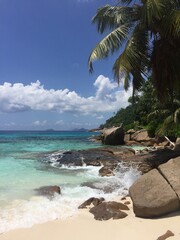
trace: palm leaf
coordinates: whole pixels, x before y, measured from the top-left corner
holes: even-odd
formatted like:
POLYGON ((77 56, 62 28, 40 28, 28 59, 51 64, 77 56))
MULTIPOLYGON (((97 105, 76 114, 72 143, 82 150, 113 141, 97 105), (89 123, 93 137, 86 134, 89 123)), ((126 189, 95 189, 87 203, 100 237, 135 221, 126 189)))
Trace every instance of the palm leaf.
POLYGON ((174 117, 174 121, 177 125, 178 124, 180 123, 180 108, 179 108, 175 111, 174 117))
POLYGON ((131 76, 130 73, 126 72, 124 74, 124 89, 127 91, 130 85, 131 76))
POLYGON ((149 122, 154 119, 158 118, 160 113, 159 114, 159 110, 156 110, 152 112, 147 115, 147 118, 148 122, 149 122))
POLYGON ((166 125, 170 124, 174 122, 174 115, 172 114, 173 115, 169 115, 164 121, 164 125, 166 125))
POLYGON ((118 3, 127 4, 134 3, 136 1, 134 0, 119 0, 118 3))
POLYGON ((167 13, 165 17, 164 17, 160 23, 161 33, 162 33, 164 37, 166 37, 170 36, 176 38, 176 37, 180 38, 180 11, 178 10, 172 10, 174 11, 170 11, 168 15, 167 13))
POLYGON ((159 19, 157 20, 161 19, 162 15, 162 12, 164 12, 164 4, 162 4, 161 0, 147 0, 145 4, 143 5, 142 12, 142 19, 144 22, 145 26, 149 27, 153 27, 152 26, 154 22, 154 19, 159 19))
POLYGON ((93 17, 92 22, 93 24, 94 22, 97 26, 97 31, 101 33, 101 34, 107 29, 109 30, 114 29, 129 22, 131 22, 137 19, 138 13, 138 8, 136 11, 131 7, 126 7, 114 6, 106 5, 103 7, 98 9, 96 15, 93 17))
POLYGON ((119 27, 107 35, 103 40, 99 42, 95 48, 93 49, 91 53, 88 61, 89 67, 90 72, 94 71, 93 70, 92 62, 95 60, 100 59, 107 58, 110 53, 113 54, 115 50, 118 50, 120 46, 122 46, 123 43, 125 39, 126 39, 131 28, 130 24, 126 24, 119 27))
MULTIPOLYGON (((134 30, 134 31, 132 35, 128 41, 125 48, 123 52, 118 58, 115 63, 113 67, 114 75, 118 82, 119 83, 123 77, 128 76, 130 73, 133 79, 133 86, 134 90, 136 89, 140 89, 141 86, 143 82, 143 79, 142 74, 146 75, 146 67, 149 63, 148 56, 147 58, 148 52, 148 32, 143 29, 140 28, 140 25, 137 25, 134 30)), ((127 90, 127 88, 128 84, 126 83, 125 89, 127 90)), ((126 77, 125 80, 127 81, 126 77)))
POLYGON ((133 90, 139 90, 142 84, 144 75, 146 78, 150 72, 152 73, 153 83, 157 91, 159 100, 164 100, 167 94, 173 95, 174 88, 178 92, 180 89, 180 69, 179 65, 180 53, 180 0, 119 0, 117 6, 113 6, 107 5, 99 9, 93 19, 93 23, 97 24, 97 29, 101 34, 108 30, 114 30, 101 41, 97 45, 93 50, 88 60, 89 66, 89 70, 93 72, 92 61, 105 58, 116 51, 125 43, 125 47, 120 55, 114 64, 113 69, 115 78, 120 82, 123 77, 124 81, 124 86, 126 90, 128 89, 131 79, 133 84, 133 90), (120 3, 128 6, 118 6, 120 3))
POLYGON ((171 14, 174 10, 178 10, 176 11, 179 12, 180 3, 179 0, 144 0, 143 2, 141 19, 144 23, 145 26, 149 28, 152 32, 156 34, 158 32, 168 27, 169 23, 172 22, 172 19, 175 18, 174 21, 177 17, 177 14, 174 14, 168 18, 168 15, 172 15, 171 14), (166 20, 167 18, 167 22, 166 20))
POLYGON ((153 83, 157 91, 158 97, 163 103, 164 98, 165 99, 168 94, 173 95, 173 91, 176 90, 180 89, 180 70, 179 66, 180 52, 180 41, 171 39, 170 40, 166 39, 161 39, 159 40, 154 42, 154 46, 151 59, 153 72, 152 77, 153 83))

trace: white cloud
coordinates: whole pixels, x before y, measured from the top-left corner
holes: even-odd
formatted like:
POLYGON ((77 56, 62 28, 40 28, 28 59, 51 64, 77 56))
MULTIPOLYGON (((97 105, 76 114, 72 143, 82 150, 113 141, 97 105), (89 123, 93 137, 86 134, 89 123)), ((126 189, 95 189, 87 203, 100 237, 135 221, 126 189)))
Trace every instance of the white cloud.
POLYGON ((103 117, 105 116, 102 115, 95 117, 100 120, 105 118, 103 117))
POLYGON ((59 120, 55 122, 55 125, 63 125, 64 123, 64 121, 63 120, 59 120))
POLYGON ((10 123, 6 122, 8 123, 0 124, 0 126, 7 127, 13 127, 17 125, 13 122, 8 122, 10 123))
POLYGON ((77 0, 78 3, 85 3, 92 2, 94 0, 77 0))
MULTIPOLYGON (((17 112, 33 110, 52 111, 61 113, 65 112, 69 112, 75 115, 84 114, 82 115, 95 114, 100 114, 117 111, 122 107, 128 106, 127 100, 131 94, 132 89, 126 92, 118 87, 116 83, 112 81, 108 78, 100 75, 94 83, 95 91, 95 95, 86 98, 79 95, 74 91, 70 91, 69 89, 61 89, 57 90, 53 89, 47 90, 38 80, 34 83, 27 85, 20 83, 10 84, 12 83, 5 83, 2 85, 0 85, 0 112, 17 112)), ((37 120, 34 124, 36 125, 41 124, 46 124, 37 120)))
POLYGON ((97 89, 96 94, 96 98, 99 99, 104 100, 113 89, 117 88, 117 83, 113 83, 108 79, 110 78, 105 77, 102 75, 100 75, 96 80, 94 84, 94 85, 97 89))
POLYGON ((36 126, 46 126, 47 124, 47 120, 39 121, 41 120, 37 120, 33 122, 33 125, 36 126))

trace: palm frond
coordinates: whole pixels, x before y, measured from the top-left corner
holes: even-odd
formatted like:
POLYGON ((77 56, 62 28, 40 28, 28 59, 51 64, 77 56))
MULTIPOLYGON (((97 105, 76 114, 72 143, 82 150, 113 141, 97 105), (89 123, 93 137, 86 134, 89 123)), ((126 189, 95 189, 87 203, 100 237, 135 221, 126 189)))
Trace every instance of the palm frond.
POLYGON ((119 0, 118 3, 124 4, 128 4, 127 5, 135 2, 135 0, 119 0))
POLYGON ((161 9, 163 6, 161 3, 160 5, 155 2, 157 1, 151 0, 147 0, 143 7, 142 14, 142 18, 145 24, 145 26, 151 26, 154 20, 154 16, 159 19, 160 19, 161 15, 161 9))
POLYGON ((131 24, 124 24, 113 31, 106 36, 103 40, 99 42, 95 48, 93 49, 88 60, 89 70, 91 73, 93 70, 92 62, 95 60, 100 59, 102 59, 108 57, 110 53, 113 54, 115 50, 118 50, 121 45, 122 47, 122 45, 124 41, 127 37, 129 33, 131 28, 131 24))
POLYGON ((171 39, 172 40, 165 39, 161 39, 159 40, 154 42, 154 46, 151 59, 153 72, 152 77, 153 83, 157 91, 158 97, 162 103, 164 99, 165 99, 168 94, 172 95, 174 90, 180 90, 180 70, 179 66, 180 52, 180 41, 171 39))
POLYGON ((130 85, 131 76, 130 73, 126 72, 124 74, 124 89, 127 91, 130 85))
POLYGON ((143 6, 142 11, 142 19, 144 22, 145 26, 152 28, 152 26, 159 21, 161 21, 171 10, 175 8, 175 4, 176 0, 146 0, 143 6))
POLYGON ((152 73, 153 83, 157 92, 159 100, 164 101, 169 93, 172 97, 175 88, 177 92, 180 92, 180 69, 179 65, 180 53, 180 0, 119 0, 116 6, 107 5, 99 9, 96 15, 94 16, 93 21, 97 26, 98 32, 102 34, 107 30, 113 30, 103 40, 98 43, 91 53, 88 61, 90 73, 93 71, 92 61, 105 58, 119 49, 124 42, 126 44, 122 51, 123 51, 115 62, 113 67, 114 75, 118 82, 119 83, 124 78, 124 86, 127 91, 128 88, 131 80, 132 80, 134 91, 139 90, 142 84, 144 76, 146 77, 152 73), (118 5, 123 3, 123 7, 118 5))
POLYGON ((161 29, 161 36, 162 34, 165 38, 166 37, 170 36, 176 38, 180 38, 180 11, 178 10, 174 10, 172 11, 171 11, 167 14, 166 15, 159 24, 161 29))
POLYGON ((121 25, 128 24, 126 23, 131 22, 137 19, 138 11, 138 9, 134 9, 131 7, 126 7, 114 6, 106 5, 103 7, 98 9, 96 14, 92 19, 92 23, 95 23, 97 26, 97 31, 101 33, 102 34, 105 30, 114 29, 120 26, 121 25))
POLYGON ((147 118, 148 122, 152 121, 152 120, 157 118, 158 116, 159 118, 159 110, 156 110, 152 112, 147 115, 147 118))
POLYGON ((169 115, 164 121, 164 125, 166 125, 170 124, 174 122, 174 118, 173 114, 171 115, 169 115))
POLYGON ((133 90, 133 95, 132 93, 133 97, 134 97, 134 96, 137 90, 138 92, 142 86, 144 82, 144 78, 142 76, 141 72, 137 70, 134 70, 132 76, 133 76, 132 80, 133 90))
POLYGON ((180 9, 180 1, 178 0, 171 0, 171 4, 173 5, 173 8, 178 9, 180 9))
POLYGON ((179 108, 175 111, 174 117, 174 121, 177 125, 178 124, 180 123, 180 108, 179 108))
POLYGON ((125 48, 123 52, 118 58, 115 63, 113 67, 114 75, 118 82, 119 83, 124 76, 131 74, 131 75, 133 79, 133 85, 134 89, 140 89, 141 85, 142 85, 143 79, 142 74, 146 76, 146 66, 149 64, 149 60, 147 56, 148 54, 148 32, 143 29, 140 29, 140 25, 137 25, 134 30, 133 34, 132 35, 128 41, 125 48))

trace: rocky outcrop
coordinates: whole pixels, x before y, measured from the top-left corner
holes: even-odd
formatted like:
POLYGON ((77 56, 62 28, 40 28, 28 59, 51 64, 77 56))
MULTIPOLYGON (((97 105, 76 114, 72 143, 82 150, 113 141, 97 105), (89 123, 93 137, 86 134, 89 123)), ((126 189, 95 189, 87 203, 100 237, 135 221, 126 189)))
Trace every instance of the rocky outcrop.
POLYGON ((97 206, 102 203, 105 199, 103 198, 97 198, 93 197, 91 198, 90 198, 80 205, 78 208, 81 209, 87 208, 88 205, 89 207, 92 203, 93 206, 97 206))
POLYGON ((143 174, 148 172, 153 169, 158 167, 161 164, 165 163, 171 159, 171 158, 175 158, 179 156, 180 156, 180 151, 176 151, 169 149, 158 149, 160 150, 153 151, 151 152, 138 155, 130 156, 131 157, 123 158, 122 160, 125 165, 130 166, 132 165, 138 168, 143 174))
POLYGON ((143 173, 147 172, 154 168, 156 168, 161 164, 165 163, 170 159, 175 157, 180 156, 180 150, 175 151, 170 149, 165 149, 148 152, 139 154, 139 155, 135 154, 135 150, 131 148, 124 147, 118 146, 114 146, 110 147, 104 148, 99 148, 84 150, 77 150, 67 151, 57 156, 57 164, 58 162, 60 167, 61 165, 72 166, 82 166, 86 165, 97 166, 101 166, 106 168, 110 175, 113 174, 113 170, 117 168, 118 164, 121 163, 128 167, 136 167, 143 173))
POLYGON ((177 138, 176 141, 175 145, 173 150, 178 151, 180 151, 180 138, 177 138))
POLYGON ((124 143, 124 131, 122 127, 111 127, 113 128, 103 129, 102 132, 102 143, 108 145, 123 145, 124 143))
POLYGON ((102 167, 99 171, 99 175, 103 177, 105 176, 109 177, 107 176, 114 176, 115 175, 113 171, 114 170, 113 167, 103 166, 105 167, 102 167))
POLYGON ((133 148, 128 147, 128 148, 126 147, 118 146, 114 146, 110 148, 109 147, 105 149, 110 152, 114 155, 120 159, 122 159, 132 156, 134 156, 136 152, 133 148))
POLYGON ((131 140, 133 140, 139 142, 145 142, 150 140, 150 136, 149 138, 147 130, 143 129, 138 131, 137 131, 132 135, 131 136, 131 140))
POLYGON ((150 138, 148 134, 148 131, 144 129, 143 129, 136 131, 132 129, 128 130, 130 131, 127 131, 124 137, 125 144, 128 145, 138 145, 138 144, 146 146, 153 146, 156 142, 157 141, 153 138, 150 138))
POLYGON ((115 182, 112 183, 111 181, 109 184, 108 180, 105 184, 104 181, 102 185, 101 182, 99 185, 99 182, 86 182, 81 184, 81 186, 85 187, 89 187, 90 188, 99 190, 104 192, 105 193, 112 193, 114 191, 118 190, 119 186, 119 183, 115 182))
POLYGON ((146 174, 141 177, 130 187, 129 192, 133 202, 133 207, 135 215, 139 217, 157 217, 180 209, 180 157, 175 158, 177 159, 173 159, 166 163, 161 165, 158 167, 159 171, 156 169, 151 170, 146 174))
POLYGON ((115 219, 125 218, 128 215, 124 212, 120 210, 129 210, 129 208, 125 205, 121 203, 112 201, 113 202, 104 202, 90 209, 90 213, 92 213, 93 214, 95 219, 98 220, 108 220, 112 218, 115 219))
POLYGON ((61 190, 59 186, 44 186, 42 187, 41 187, 37 189, 35 189, 36 193, 39 195, 45 196, 48 197, 52 197, 56 194, 61 194, 61 190))
POLYGON ((171 147, 170 144, 165 137, 163 137, 155 136, 154 138, 150 137, 149 138, 148 131, 146 129, 142 129, 137 131, 135 131, 132 129, 128 131, 125 134, 124 138, 125 144, 130 146, 133 145, 138 145, 138 144, 149 147, 156 147, 156 149, 163 149, 168 147, 169 148, 171 147))
POLYGON ((172 159, 166 163, 159 166, 158 168, 161 173, 163 176, 171 186, 176 193, 179 199, 180 199, 180 157, 176 157, 178 158, 172 159))
POLYGON ((85 165, 90 166, 88 165, 94 166, 109 165, 111 166, 112 165, 116 166, 118 164, 119 160, 113 153, 108 151, 109 150, 93 149, 87 149, 89 150, 68 151, 61 154, 57 160, 57 163, 58 161, 60 165, 75 166, 81 166, 85 165))

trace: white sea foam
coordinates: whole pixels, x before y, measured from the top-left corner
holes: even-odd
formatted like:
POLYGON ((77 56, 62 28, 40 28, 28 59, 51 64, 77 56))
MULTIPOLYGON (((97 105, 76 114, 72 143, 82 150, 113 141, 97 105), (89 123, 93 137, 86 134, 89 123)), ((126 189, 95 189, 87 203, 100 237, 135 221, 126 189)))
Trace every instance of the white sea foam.
POLYGON ((8 231, 14 229, 19 228, 30 227, 35 224, 46 222, 51 220, 60 219, 64 219, 69 217, 74 216, 78 213, 78 207, 82 202, 86 200, 90 197, 103 197, 107 200, 112 199, 117 196, 123 196, 127 194, 129 186, 138 178, 140 174, 136 169, 130 168, 128 169, 123 166, 119 166, 117 170, 116 175, 111 177, 99 177, 98 172, 100 167, 95 167, 91 166, 83 167, 71 167, 67 169, 72 170, 85 170, 83 171, 78 171, 77 178, 83 179, 83 174, 85 175, 84 179, 88 184, 88 182, 92 183, 95 189, 91 187, 85 186, 66 183, 61 186, 62 195, 57 195, 51 200, 45 197, 37 196, 32 197, 28 200, 16 200, 10 203, 9 205, 2 209, 0 209, 0 233, 8 231), (103 190, 107 189, 111 187, 113 191, 105 192, 103 190))
POLYGON ((53 201, 49 200, 48 198, 42 197, 34 197, 29 200, 28 202, 27 200, 21 201, 15 201, 7 208, 1 211, 0 216, 0 233, 5 232, 14 229, 19 228, 30 227, 34 225, 35 224, 41 223, 59 218, 61 219, 69 217, 76 214, 77 212, 77 207, 79 203, 78 200, 70 198, 71 197, 55 197, 53 201))

